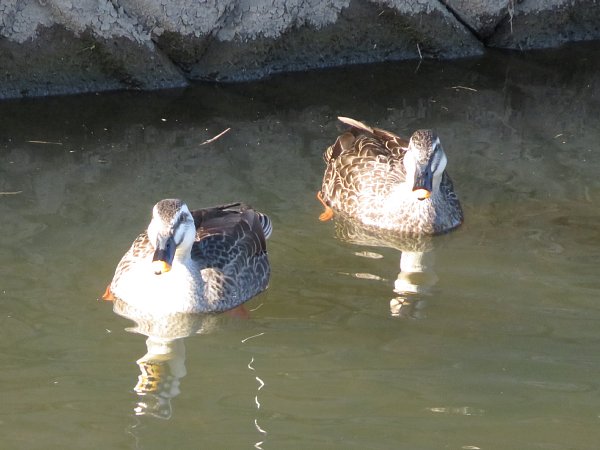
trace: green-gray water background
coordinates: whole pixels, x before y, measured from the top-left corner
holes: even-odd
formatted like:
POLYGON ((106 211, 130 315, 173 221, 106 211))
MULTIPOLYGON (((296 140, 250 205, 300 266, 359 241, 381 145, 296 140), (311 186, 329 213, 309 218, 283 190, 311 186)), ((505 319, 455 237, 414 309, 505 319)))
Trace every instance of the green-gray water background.
POLYGON ((120 93, 0 102, 0 393, 0 447, 27 449, 57 448, 188 449, 203 448, 324 449, 596 449, 600 440, 600 226, 600 46, 584 44, 559 51, 514 55, 500 53, 481 59, 447 62, 404 62, 278 76, 264 82, 153 93, 120 93), (148 222, 152 205, 161 198, 180 196, 193 208, 242 200, 271 215, 275 230, 268 244, 273 274, 269 290, 248 303, 249 317, 212 316, 199 333, 175 342, 172 360, 164 356, 166 387, 161 395, 134 391, 141 373, 136 361, 147 353, 146 337, 131 331, 132 322, 113 313, 110 303, 97 302, 122 254, 148 222), (417 295, 394 292, 401 252, 393 248, 359 246, 336 238, 335 223, 319 223, 320 206, 315 198, 323 173, 322 153, 341 131, 336 115, 349 116, 405 135, 420 127, 436 129, 449 157, 448 168, 465 210, 466 222, 459 231, 434 239, 431 272, 417 295), (407 301, 399 313, 389 306, 400 297, 407 301), (199 145, 229 128, 218 140, 199 145))

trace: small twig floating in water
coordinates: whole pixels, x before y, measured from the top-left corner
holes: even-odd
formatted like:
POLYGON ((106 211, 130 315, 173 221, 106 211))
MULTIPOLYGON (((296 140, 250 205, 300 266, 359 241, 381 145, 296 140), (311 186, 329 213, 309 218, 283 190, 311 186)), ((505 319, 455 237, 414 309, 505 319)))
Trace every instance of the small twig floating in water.
POLYGON ((266 333, 262 332, 261 333, 251 336, 248 337, 241 340, 241 343, 244 343, 249 340, 253 338, 259 337, 265 334, 266 333))
POLYGON ((420 47, 418 43, 416 44, 419 56, 422 61, 423 57, 420 49, 420 47))
POLYGON ((15 195, 20 194, 24 191, 3 191, 5 192, 0 192, 0 195, 15 195))
POLYGON ((474 88, 459 85, 457 86, 452 86, 451 89, 456 89, 456 90, 460 89, 467 90, 475 92, 478 92, 478 90, 474 88))
POLYGON ((25 142, 37 144, 60 145, 64 145, 63 144, 62 142, 42 141, 43 140, 29 140, 25 142))
POLYGON ((205 141, 200 144, 201 146, 204 145, 211 143, 218 139, 228 132, 232 128, 228 128, 226 129, 217 135, 212 138, 205 141))

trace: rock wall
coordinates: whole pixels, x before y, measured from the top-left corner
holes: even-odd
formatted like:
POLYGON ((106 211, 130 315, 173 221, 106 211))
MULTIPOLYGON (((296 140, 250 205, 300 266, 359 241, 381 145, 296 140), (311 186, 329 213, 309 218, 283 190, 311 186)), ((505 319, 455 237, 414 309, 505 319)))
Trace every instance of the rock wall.
POLYGON ((486 47, 525 49, 556 46, 568 41, 600 39, 600 0, 178 0, 0 0, 0 98, 47 95, 119 89, 150 89, 182 87, 195 80, 234 81, 262 78, 272 73, 377 61, 419 58, 452 58, 482 55, 486 47))

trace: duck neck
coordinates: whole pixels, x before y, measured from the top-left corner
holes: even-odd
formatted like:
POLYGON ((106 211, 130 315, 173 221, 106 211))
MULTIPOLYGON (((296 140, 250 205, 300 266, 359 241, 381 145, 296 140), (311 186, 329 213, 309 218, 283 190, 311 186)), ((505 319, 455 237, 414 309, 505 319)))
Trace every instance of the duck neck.
POLYGON ((173 261, 182 264, 186 264, 191 258, 191 249, 189 248, 181 248, 181 247, 176 250, 173 261))

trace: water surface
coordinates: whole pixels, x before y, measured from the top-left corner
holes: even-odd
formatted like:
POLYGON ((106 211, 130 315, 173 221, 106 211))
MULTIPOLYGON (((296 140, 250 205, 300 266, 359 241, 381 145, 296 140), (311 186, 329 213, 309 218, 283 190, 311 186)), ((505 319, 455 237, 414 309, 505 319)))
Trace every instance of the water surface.
POLYGON ((0 103, 0 281, 2 448, 162 448, 525 449, 594 449, 600 439, 600 318, 598 270, 600 263, 600 126, 600 47, 587 45, 531 55, 494 54, 489 58, 450 62, 405 62, 280 76, 264 82, 226 86, 199 86, 183 91, 105 94, 0 103), (159 198, 182 197, 192 208, 242 200, 269 214, 275 225, 269 248, 273 271, 270 289, 248 303, 249 317, 213 316, 144 327, 114 313, 110 305, 98 301, 119 259, 149 219, 151 207, 159 198), (320 206, 315 198, 325 166, 320 155, 341 131, 337 115, 349 116, 405 135, 424 126, 438 131, 449 159, 448 168, 465 210, 466 222, 458 231, 434 239, 427 253, 427 273, 405 278, 398 248, 360 245, 342 240, 333 222, 319 223, 320 206), (229 132, 209 144, 199 145, 228 128, 229 132), (411 283, 417 293, 402 291, 411 283))

